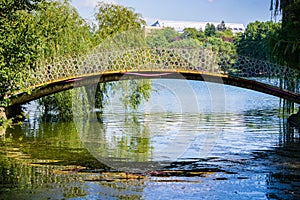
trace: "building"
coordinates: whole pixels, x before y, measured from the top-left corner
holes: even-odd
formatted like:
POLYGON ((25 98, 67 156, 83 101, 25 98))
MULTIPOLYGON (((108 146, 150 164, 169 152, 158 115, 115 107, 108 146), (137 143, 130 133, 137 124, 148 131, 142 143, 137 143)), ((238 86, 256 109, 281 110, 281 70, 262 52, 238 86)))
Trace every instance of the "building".
MULTIPOLYGON (((221 23, 219 22, 203 22, 183 21, 176 21, 160 20, 155 21, 152 25, 145 27, 148 30, 157 29, 168 28, 166 27, 174 28, 175 31, 182 33, 185 28, 196 28, 199 32, 199 30, 203 30, 204 31, 206 26, 208 23, 213 24, 214 24, 215 27, 221 23)), ((234 34, 241 32, 243 33, 245 30, 245 28, 243 24, 231 23, 225 23, 225 25, 226 27, 231 29, 234 34)))

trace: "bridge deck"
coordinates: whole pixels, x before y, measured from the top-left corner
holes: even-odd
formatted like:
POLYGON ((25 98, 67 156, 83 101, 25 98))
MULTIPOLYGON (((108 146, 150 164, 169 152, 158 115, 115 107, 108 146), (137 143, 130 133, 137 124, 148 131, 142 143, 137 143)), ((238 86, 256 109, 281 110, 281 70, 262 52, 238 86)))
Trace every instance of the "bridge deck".
POLYGON ((84 86, 97 83, 102 83, 106 82, 115 81, 135 79, 183 79, 190 80, 203 81, 234 86, 252 90, 264 93, 285 99, 289 100, 296 103, 300 103, 300 94, 299 94, 273 86, 253 80, 245 79, 227 75, 223 74, 219 74, 189 70, 118 70, 116 71, 111 71, 98 73, 94 73, 78 76, 72 76, 41 84, 33 86, 31 86, 30 90, 33 91, 29 94, 21 91, 10 97, 11 99, 11 105, 23 104, 42 97, 55 93, 73 88, 84 86))

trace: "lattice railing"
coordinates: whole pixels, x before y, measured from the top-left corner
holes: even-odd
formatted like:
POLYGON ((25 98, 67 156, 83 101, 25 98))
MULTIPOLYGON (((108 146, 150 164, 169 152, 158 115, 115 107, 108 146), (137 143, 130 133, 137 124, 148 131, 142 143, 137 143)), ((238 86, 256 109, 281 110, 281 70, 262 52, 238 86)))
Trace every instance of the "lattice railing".
POLYGON ((299 84, 299 71, 272 63, 242 56, 235 57, 231 57, 215 53, 209 49, 183 48, 178 49, 148 48, 133 48, 131 49, 112 50, 102 49, 98 49, 91 53, 86 55, 73 55, 55 58, 38 62, 36 69, 32 69, 30 75, 27 79, 27 87, 41 84, 70 77, 78 77, 78 76, 109 71, 126 70, 157 70, 161 71, 180 70, 186 70, 207 72, 219 74, 227 74, 238 77, 254 79, 276 86, 285 88, 292 85, 298 93, 300 91, 299 84))

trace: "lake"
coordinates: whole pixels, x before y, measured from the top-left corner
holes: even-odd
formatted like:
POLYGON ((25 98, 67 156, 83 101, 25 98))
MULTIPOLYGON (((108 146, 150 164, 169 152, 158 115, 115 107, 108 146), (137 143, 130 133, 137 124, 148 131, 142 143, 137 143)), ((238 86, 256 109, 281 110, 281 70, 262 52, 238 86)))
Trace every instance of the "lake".
POLYGON ((152 80, 153 89, 149 101, 142 103, 137 111, 131 112, 124 108, 122 98, 123 92, 117 90, 107 103, 100 120, 96 116, 97 109, 91 110, 86 118, 75 115, 73 122, 40 122, 39 111, 35 102, 26 106, 28 118, 22 125, 7 129, 5 136, 0 137, 0 199, 211 199, 300 199, 300 133, 287 123, 287 118, 279 98, 252 91, 219 84, 182 80, 152 80))

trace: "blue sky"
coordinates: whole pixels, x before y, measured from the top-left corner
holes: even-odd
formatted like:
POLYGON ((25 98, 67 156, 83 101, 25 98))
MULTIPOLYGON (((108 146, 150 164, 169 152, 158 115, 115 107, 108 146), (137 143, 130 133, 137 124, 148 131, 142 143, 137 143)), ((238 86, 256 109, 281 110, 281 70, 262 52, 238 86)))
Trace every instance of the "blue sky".
MULTIPOLYGON (((170 20, 197 21, 214 22, 219 22, 223 19, 225 22, 242 23, 245 25, 256 20, 263 21, 269 21, 271 14, 269 10, 270 4, 270 0, 105 0, 105 2, 114 2, 125 6, 134 8, 135 12, 140 13, 146 20, 148 24, 153 22, 157 19, 170 20)), ((72 5, 74 5, 82 16, 87 19, 92 19, 98 0, 72 0, 72 5)))

